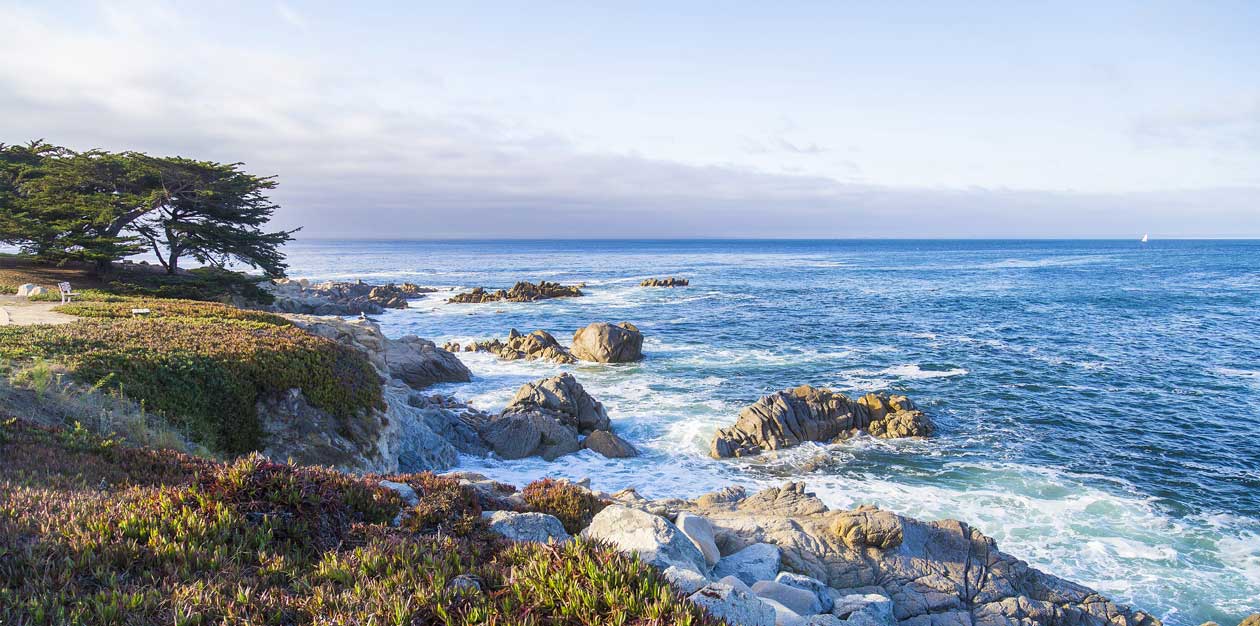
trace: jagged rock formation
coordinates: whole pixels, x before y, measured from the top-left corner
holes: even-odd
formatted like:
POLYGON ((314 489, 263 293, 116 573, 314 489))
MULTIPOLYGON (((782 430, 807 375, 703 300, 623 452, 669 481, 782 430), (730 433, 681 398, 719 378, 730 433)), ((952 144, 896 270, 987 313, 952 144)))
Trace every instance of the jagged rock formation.
POLYGON ((319 315, 343 315, 376 314, 383 312, 387 308, 406 309, 410 300, 438 290, 431 288, 421 287, 410 283, 379 285, 368 284, 362 281, 350 282, 328 282, 313 284, 306 280, 279 279, 270 283, 265 283, 261 286, 275 297, 275 301, 268 308, 274 312, 319 315))
POLYGON ((519 302, 531 302, 545 299, 565 297, 576 297, 584 295, 580 289, 586 285, 568 286, 546 281, 541 281, 537 284, 523 281, 517 283, 509 290, 498 290, 490 292, 480 287, 476 288, 469 292, 458 294, 448 299, 448 303, 482 303, 502 301, 519 302))
POLYGON ((862 430, 880 438, 929 436, 934 428, 926 416, 905 396, 868 394, 855 401, 839 393, 806 385, 795 389, 782 391, 766 396, 742 410, 735 424, 716 433, 711 446, 711 454, 715 459, 753 455, 765 450, 781 449, 809 441, 828 442, 844 438, 862 430))
MULTIPOLYGON (((490 352, 505 360, 532 360, 541 359, 563 364, 576 363, 576 358, 549 333, 540 329, 524 335, 511 328, 506 342, 496 339, 472 343, 462 346, 462 352, 490 352)), ((452 352, 461 351, 461 344, 452 342, 445 345, 445 349, 452 352)))
POLYGON ((438 347, 433 342, 411 335, 394 340, 387 340, 387 359, 390 376, 401 380, 414 389, 420 389, 436 383, 449 382, 467 382, 471 380, 471 372, 454 354, 438 347))
POLYGON ((551 460, 582 449, 584 443, 591 442, 588 447, 607 456, 632 456, 637 453, 630 444, 611 432, 609 419, 603 406, 589 395, 571 374, 567 373, 523 385, 503 412, 496 416, 482 416, 476 427, 487 446, 502 458, 513 459, 536 456, 551 460))
POLYGON ((645 501, 630 489, 608 497, 618 502, 598 513, 581 535, 609 543, 666 569, 666 579, 713 615, 750 624, 890 626, 1161 626, 1154 616, 1116 604, 1085 587, 1041 572, 1012 556, 999 551, 994 541, 961 521, 924 522, 867 506, 851 511, 831 511, 800 483, 790 483, 749 496, 737 487, 691 500, 645 501), (714 565, 699 547, 712 541, 722 557, 714 565))
POLYGON ((614 325, 603 322, 595 322, 575 332, 571 352, 577 359, 605 363, 620 363, 637 361, 642 359, 643 336, 636 326, 628 322, 624 322, 614 325))
POLYGON ((645 287, 683 287, 689 285, 689 280, 685 278, 675 277, 669 277, 665 278, 649 278, 641 281, 640 286, 645 287))

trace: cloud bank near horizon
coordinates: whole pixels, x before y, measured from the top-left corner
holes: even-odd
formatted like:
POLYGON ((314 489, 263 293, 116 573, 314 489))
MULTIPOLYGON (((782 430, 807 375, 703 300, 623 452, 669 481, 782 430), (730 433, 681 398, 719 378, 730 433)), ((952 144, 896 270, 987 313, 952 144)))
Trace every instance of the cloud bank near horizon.
MULTIPOLYGON (((31 5, 0 7, 0 21, 11 25, 12 36, 0 41, 0 56, 23 61, 0 66, 0 141, 16 142, 39 138, 78 149, 102 148, 245 162, 250 172, 279 175, 280 226, 302 226, 305 237, 429 238, 434 237, 950 237, 1127 236, 1147 231, 1166 236, 1260 236, 1260 174, 1234 176, 1240 164, 1260 164, 1260 103, 1202 114, 1143 118, 1125 131, 1142 150, 1208 150, 1221 164, 1223 175, 1171 180, 1165 189, 1064 186, 1043 189, 990 184, 942 184, 927 175, 903 183, 872 174, 861 149, 809 137, 786 123, 757 133, 730 127, 731 151, 703 159, 666 139, 651 153, 613 137, 590 137, 603 126, 540 117, 512 104, 512 93, 451 85, 472 80, 454 69, 444 73, 394 54, 395 64, 368 64, 349 56, 301 46, 323 18, 311 18, 281 3, 240 19, 271 20, 265 28, 289 33, 273 42, 204 29, 208 15, 188 15, 157 3, 92 5, 75 21, 31 5)), ((659 130, 686 136, 686 121, 672 120, 659 130)), ((619 125, 615 109, 608 109, 602 125, 619 125)), ((901 145, 911 163, 916 144, 901 145)), ((1008 156, 996 151, 986 157, 999 162, 1008 156)))

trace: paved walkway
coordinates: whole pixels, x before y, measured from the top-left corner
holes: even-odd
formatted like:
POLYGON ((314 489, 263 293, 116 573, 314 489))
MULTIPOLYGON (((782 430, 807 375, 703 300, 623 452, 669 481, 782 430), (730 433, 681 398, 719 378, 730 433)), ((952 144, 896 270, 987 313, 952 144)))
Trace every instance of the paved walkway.
POLYGON ((52 311, 54 307, 59 306, 59 302, 32 302, 23 297, 5 295, 0 297, 0 326, 11 325, 21 326, 39 324, 61 324, 76 321, 76 317, 52 311))

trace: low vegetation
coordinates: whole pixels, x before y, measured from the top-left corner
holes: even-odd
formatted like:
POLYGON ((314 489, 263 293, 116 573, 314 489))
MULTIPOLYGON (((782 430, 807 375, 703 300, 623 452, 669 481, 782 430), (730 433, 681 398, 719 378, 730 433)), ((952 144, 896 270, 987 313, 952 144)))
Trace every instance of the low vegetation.
POLYGON ((0 423, 0 621, 19 625, 86 624, 395 624, 587 626, 608 624, 676 626, 719 624, 676 595, 655 569, 605 547, 578 539, 562 546, 514 544, 492 534, 475 513, 475 498, 454 480, 428 475, 390 477, 410 483, 421 496, 420 506, 404 515, 404 521, 440 510, 468 520, 463 533, 452 533, 443 524, 390 523, 402 506, 395 494, 363 479, 323 469, 274 464, 254 454, 226 464, 172 452, 127 447, 84 431, 47 429, 11 419, 0 423))
POLYGON ((570 484, 547 478, 529 484, 522 491, 522 496, 533 510, 553 515, 561 521, 567 532, 574 534, 587 527, 595 515, 601 511, 607 504, 587 491, 570 484))
POLYGON ((60 364, 80 383, 117 390, 180 427, 194 441, 216 452, 234 454, 258 449, 261 429, 255 406, 262 397, 298 387, 313 405, 347 421, 357 419, 366 411, 383 406, 379 376, 362 353, 331 340, 310 335, 275 315, 241 310, 223 305, 185 301, 132 301, 120 303, 78 303, 60 308, 85 318, 67 325, 0 328, 0 357, 21 363, 40 358, 60 364), (151 309, 146 317, 130 317, 133 306, 151 309))

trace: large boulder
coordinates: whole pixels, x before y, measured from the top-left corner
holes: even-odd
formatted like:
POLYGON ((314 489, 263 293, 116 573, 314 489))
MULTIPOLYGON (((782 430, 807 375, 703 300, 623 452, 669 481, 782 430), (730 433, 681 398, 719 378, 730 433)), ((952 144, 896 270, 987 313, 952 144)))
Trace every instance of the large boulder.
POLYGON ((519 459, 531 456, 540 456, 549 461, 580 450, 577 429, 556 418, 554 413, 534 409, 523 412, 504 413, 488 421, 479 428, 482 439, 500 457, 506 459, 519 459))
POLYGON ((449 382, 467 382, 471 380, 471 372, 455 355, 439 347, 433 342, 410 335, 394 340, 388 340, 386 357, 390 376, 400 379, 416 390, 438 383, 449 382))
POLYGON ((780 572, 775 579, 777 583, 807 591, 815 596, 819 603, 819 612, 830 612, 834 605, 833 599, 831 594, 832 590, 823 582, 807 576, 790 572, 780 572))
POLYGON ((1158 618, 1114 603, 1091 589, 1038 571, 1024 562, 999 551, 994 541, 965 523, 952 520, 925 522, 866 507, 856 512, 832 511, 797 483, 731 502, 714 499, 689 504, 683 509, 705 516, 714 527, 717 543, 723 549, 769 543, 780 549, 783 569, 819 580, 835 590, 853 590, 833 595, 833 614, 856 626, 936 626, 946 624, 967 624, 973 626, 1063 626, 1160 626, 1158 618), (891 618, 887 618, 885 598, 891 602, 891 618))
POLYGON ((643 561, 662 569, 675 566, 700 572, 707 571, 708 567, 704 557, 687 536, 673 524, 664 518, 634 508, 613 504, 600 511, 582 533, 584 537, 608 542, 622 552, 638 554, 643 561))
POLYGON ((542 543, 562 543, 570 538, 559 519, 549 514, 533 512, 491 511, 482 514, 491 530, 513 541, 526 541, 542 543))
POLYGON ((27 297, 27 298, 45 294, 47 291, 44 287, 37 285, 28 283, 20 285, 17 289, 16 295, 20 297, 27 297))
POLYGON ((719 560, 713 570, 713 576, 718 577, 733 576, 748 585, 752 585, 759 581, 768 580, 773 580, 780 570, 780 550, 778 546, 767 543, 755 543, 719 560))
POLYGON ((608 458, 630 458, 638 456, 638 452, 636 448, 624 439, 609 430, 595 430, 582 441, 582 448, 592 450, 608 458))
POLYGON ((605 363, 620 363, 637 361, 642 359, 643 334, 632 324, 625 322, 615 325, 597 321, 575 332, 571 351, 574 356, 582 360, 605 363))
POLYGON ((755 596, 750 590, 717 581, 706 586, 687 597, 692 603, 704 609, 709 615, 724 620, 729 624, 743 626, 776 626, 776 610, 755 596))
POLYGON ((888 396, 869 394, 855 401, 842 394, 806 385, 795 389, 777 392, 764 397, 741 411, 734 425, 720 430, 715 434, 710 453, 715 458, 739 457, 790 447, 807 441, 830 442, 863 431, 884 438, 931 435, 933 428, 931 422, 905 396, 888 396))
POLYGON ((715 566, 721 557, 719 550, 714 539, 713 529, 710 523, 701 516, 686 512, 677 514, 675 521, 676 526, 692 541, 705 557, 706 562, 709 567, 715 566))
POLYGON ((610 425, 608 416, 602 404, 590 396, 572 374, 567 373, 525 384, 518 391, 506 407, 505 412, 522 412, 534 409, 539 409, 557 414, 563 422, 583 433, 587 433, 596 430, 607 430, 610 425))
POLYGON ((823 607, 817 595, 810 591, 774 581, 763 580, 755 582, 751 587, 754 593, 759 597, 777 602, 799 615, 811 615, 823 612, 823 607))

